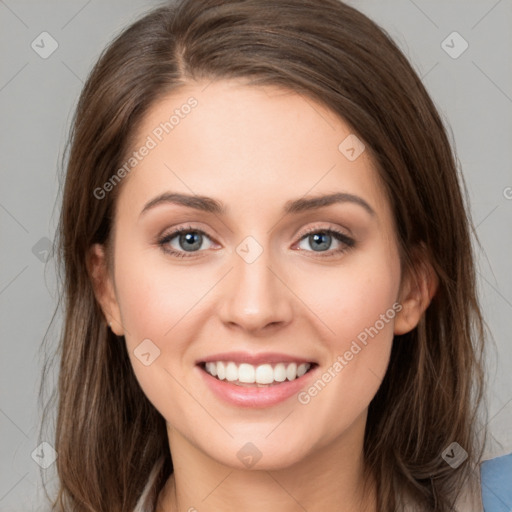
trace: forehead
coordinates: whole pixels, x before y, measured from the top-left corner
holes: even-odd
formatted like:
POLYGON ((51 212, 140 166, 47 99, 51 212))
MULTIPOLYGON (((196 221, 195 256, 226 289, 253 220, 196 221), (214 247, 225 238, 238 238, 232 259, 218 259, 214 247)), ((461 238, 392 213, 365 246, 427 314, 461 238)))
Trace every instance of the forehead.
POLYGON ((155 103, 147 113, 137 130, 135 141, 131 150, 140 153, 145 146, 144 157, 139 154, 123 186, 121 197, 140 210, 144 202, 165 191, 175 191, 221 198, 225 197, 227 209, 235 206, 246 210, 251 204, 262 209, 265 204, 281 205, 288 200, 310 194, 342 191, 361 194, 378 209, 387 209, 382 188, 368 150, 357 142, 356 136, 346 122, 330 110, 310 98, 282 88, 265 86, 249 86, 233 79, 208 83, 192 83, 155 103), (354 160, 346 150, 350 145, 362 153, 354 160))

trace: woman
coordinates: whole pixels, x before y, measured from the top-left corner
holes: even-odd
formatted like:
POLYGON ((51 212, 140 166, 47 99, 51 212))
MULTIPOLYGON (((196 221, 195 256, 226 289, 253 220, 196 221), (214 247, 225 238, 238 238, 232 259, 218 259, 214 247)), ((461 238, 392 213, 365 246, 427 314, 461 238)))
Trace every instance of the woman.
POLYGON ((126 29, 103 53, 82 91, 72 130, 59 232, 66 310, 62 341, 56 445, 60 486, 54 510, 121 511, 306 510, 310 511, 482 510, 478 469, 484 438, 478 413, 484 383, 481 360, 485 330, 476 294, 470 220, 454 156, 439 116, 422 83, 392 40, 366 16, 336 0, 186 0, 156 9, 126 29))

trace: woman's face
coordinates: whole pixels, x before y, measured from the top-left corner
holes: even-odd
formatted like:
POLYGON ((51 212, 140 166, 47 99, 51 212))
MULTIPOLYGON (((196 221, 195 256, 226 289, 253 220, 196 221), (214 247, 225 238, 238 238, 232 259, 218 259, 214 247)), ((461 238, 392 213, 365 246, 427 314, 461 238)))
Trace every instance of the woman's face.
POLYGON ((234 81, 192 84, 155 104, 139 128, 129 173, 122 180, 115 216, 113 303, 104 308, 115 332, 124 335, 131 363, 142 389, 179 438, 207 456, 232 467, 278 468, 288 466, 344 440, 362 438, 368 406, 385 374, 398 319, 401 270, 391 211, 367 150, 352 136, 350 127, 327 109, 303 96, 277 88, 250 87, 234 81), (338 194, 339 201, 318 201, 320 197, 338 194), (220 381, 224 368, 227 378, 245 382, 220 381), (249 382, 257 378, 263 386, 249 382))

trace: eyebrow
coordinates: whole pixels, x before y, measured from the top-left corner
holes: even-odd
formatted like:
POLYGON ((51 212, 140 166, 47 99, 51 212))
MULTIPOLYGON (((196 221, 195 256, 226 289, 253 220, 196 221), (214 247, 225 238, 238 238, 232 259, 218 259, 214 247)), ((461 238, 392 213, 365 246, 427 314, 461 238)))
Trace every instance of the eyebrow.
MULTIPOLYGON (((301 198, 294 200, 287 201, 284 206, 283 211, 284 214, 295 214, 307 211, 315 210, 338 203, 352 203, 360 206, 366 210, 371 216, 377 216, 374 210, 362 197, 348 193, 339 192, 330 194, 317 196, 309 198, 301 198)), ((145 205, 140 214, 139 217, 151 209, 162 204, 175 204, 214 214, 225 215, 227 211, 226 206, 221 202, 217 200, 206 196, 192 195, 178 193, 166 192, 152 199, 145 205)))

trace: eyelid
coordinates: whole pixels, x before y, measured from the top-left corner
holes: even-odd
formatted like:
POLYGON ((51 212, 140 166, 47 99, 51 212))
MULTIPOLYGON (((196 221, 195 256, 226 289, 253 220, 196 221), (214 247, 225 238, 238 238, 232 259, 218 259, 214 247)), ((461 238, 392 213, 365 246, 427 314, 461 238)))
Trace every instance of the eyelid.
POLYGON ((307 235, 321 231, 325 232, 328 231, 333 231, 338 233, 342 235, 347 238, 353 239, 354 238, 351 232, 348 228, 340 227, 336 225, 329 225, 329 223, 324 223, 320 222, 302 230, 295 236, 300 237, 301 241, 307 235))
MULTIPOLYGON (((164 230, 161 234, 156 237, 155 243, 163 248, 163 245, 169 243, 169 241, 177 237, 182 233, 186 233, 191 232, 198 233, 206 237, 211 240, 214 244, 216 243, 215 238, 211 236, 208 232, 202 229, 194 227, 190 225, 183 226, 179 226, 175 228, 171 228, 170 230, 164 230)), ((178 252, 187 254, 186 251, 174 251, 178 252)), ((175 250, 167 250, 167 252, 172 252, 175 250)), ((195 251, 198 252, 205 252, 204 251, 195 251)), ((188 254, 194 254, 193 252, 188 254)))

